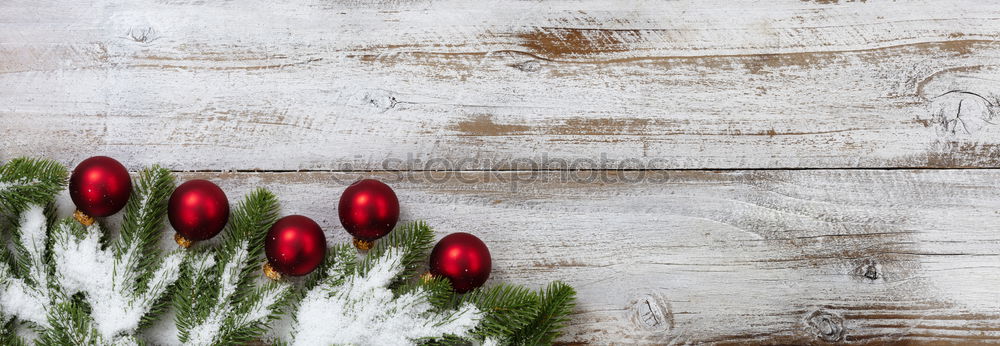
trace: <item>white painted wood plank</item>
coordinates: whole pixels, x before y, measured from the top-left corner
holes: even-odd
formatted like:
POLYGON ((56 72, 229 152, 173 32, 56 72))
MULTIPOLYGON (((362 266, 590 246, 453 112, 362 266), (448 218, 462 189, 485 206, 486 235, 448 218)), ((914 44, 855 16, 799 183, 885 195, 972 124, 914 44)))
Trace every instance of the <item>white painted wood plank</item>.
POLYGON ((16 1, 0 4, 0 157, 35 155, 75 162, 98 152, 138 165, 160 163, 182 170, 417 169, 459 168, 478 169, 534 168, 521 160, 597 160, 581 167, 613 168, 639 160, 645 168, 938 167, 998 167, 1000 135, 996 123, 1000 51, 1000 3, 973 1, 844 2, 774 1, 752 3, 724 1, 579 1, 533 2, 394 1, 368 5, 325 1, 287 3, 258 1, 16 1))
MULTIPOLYGON (((579 305, 562 341, 600 344, 730 342, 801 344, 829 341, 872 342, 1000 342, 1000 275, 1000 238, 994 226, 1000 223, 1000 192, 995 187, 1000 170, 863 170, 802 171, 656 172, 638 181, 609 172, 606 179, 564 178, 564 173, 422 173, 357 175, 340 173, 179 173, 179 179, 207 178, 220 184, 234 203, 253 187, 268 187, 280 197, 284 214, 301 214, 314 218, 325 229, 331 244, 349 241, 336 216, 336 202, 345 185, 360 177, 375 177, 391 183, 401 200, 403 220, 424 219, 435 228, 437 237, 460 231, 474 233, 488 243, 495 263, 491 282, 505 281, 539 287, 551 280, 564 280, 579 290, 579 305)), ((63 198, 64 212, 70 212, 68 198, 63 198)), ((163 244, 172 245, 168 229, 163 244)))

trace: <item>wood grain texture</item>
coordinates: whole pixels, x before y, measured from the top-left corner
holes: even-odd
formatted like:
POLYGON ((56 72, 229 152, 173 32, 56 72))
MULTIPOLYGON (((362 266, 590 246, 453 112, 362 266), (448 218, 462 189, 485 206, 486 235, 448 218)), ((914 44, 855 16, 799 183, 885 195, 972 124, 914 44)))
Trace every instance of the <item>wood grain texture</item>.
MULTIPOLYGON (((459 231, 474 233, 490 245, 494 266, 491 282, 514 282, 538 288, 553 279, 568 282, 579 290, 578 304, 562 342, 597 344, 739 342, 798 344, 834 342, 880 343, 891 342, 1000 342, 1000 237, 993 226, 1000 223, 1000 192, 995 187, 1000 170, 865 171, 747 171, 713 172, 665 171, 633 176, 572 176, 561 173, 387 173, 358 175, 338 173, 179 173, 179 179, 207 178, 219 183, 234 202, 253 187, 266 187, 278 194, 284 212, 310 216, 322 225, 331 244, 349 241, 337 218, 335 202, 345 186, 359 177, 373 177, 391 183, 401 200, 403 220, 424 219, 436 229, 436 237, 459 231)), ((175 247, 168 228, 163 244, 175 247)))
POLYGON ((612 169, 639 159, 645 168, 961 167, 1000 167, 1000 130, 996 125, 1000 48, 1000 3, 979 1, 864 1, 680 1, 666 2, 628 1, 386 1, 373 3, 316 1, 56 1, 12 0, 0 4, 0 156, 37 155, 75 162, 97 151, 120 158, 133 167, 159 162, 181 170, 533 169, 522 160, 607 158, 587 167, 612 169))
POLYGON ((989 1, 669 1, 501 1, 415 0, 390 1, 0 0, 0 161, 23 155, 52 158, 71 166, 96 153, 116 157, 132 170, 156 163, 181 172, 181 179, 209 178, 220 183, 234 201, 251 188, 264 185, 279 194, 286 211, 316 218, 334 242, 348 241, 338 224, 334 203, 345 185, 365 173, 387 181, 399 192, 405 219, 426 218, 441 235, 458 231, 475 232, 492 247, 495 280, 538 286, 557 278, 578 288, 579 304, 563 343, 621 343, 963 343, 1000 342, 1000 239, 993 227, 1000 219, 1000 118, 1000 3, 989 1))

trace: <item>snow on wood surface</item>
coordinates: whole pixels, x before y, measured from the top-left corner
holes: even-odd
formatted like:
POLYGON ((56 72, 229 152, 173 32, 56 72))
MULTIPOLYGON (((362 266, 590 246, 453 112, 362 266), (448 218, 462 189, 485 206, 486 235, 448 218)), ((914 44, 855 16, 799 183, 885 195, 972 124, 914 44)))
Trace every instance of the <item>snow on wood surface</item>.
POLYGON ((373 3, 317 1, 53 1, 17 0, 0 3, 0 135, 5 141, 1 156, 32 154, 76 162, 97 151, 120 158, 132 168, 155 162, 186 170, 412 169, 445 158, 444 169, 531 168, 508 159, 608 159, 590 167, 615 168, 625 160, 640 159, 647 168, 919 167, 995 167, 999 165, 997 115, 1000 3, 979 1, 772 1, 751 3, 727 1, 390 1, 373 3))

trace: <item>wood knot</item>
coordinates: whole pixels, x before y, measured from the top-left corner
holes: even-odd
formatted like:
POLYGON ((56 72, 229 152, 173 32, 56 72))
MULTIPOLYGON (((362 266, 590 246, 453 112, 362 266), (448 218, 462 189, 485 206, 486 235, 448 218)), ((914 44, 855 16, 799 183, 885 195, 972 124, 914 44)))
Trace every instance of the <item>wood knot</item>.
POLYGON ((945 135, 971 135, 989 126, 996 125, 1000 112, 1000 96, 988 94, 982 94, 961 90, 952 90, 931 98, 930 111, 930 119, 923 122, 928 126, 934 125, 939 133, 945 135))
POLYGON ((522 62, 511 65, 509 65, 521 71, 526 72, 536 72, 541 70, 541 63, 537 60, 527 60, 522 62))
POLYGON ((366 93, 365 94, 362 101, 376 108, 381 112, 384 112, 395 107, 399 102, 390 92, 383 90, 373 90, 366 93))
POLYGON ((156 31, 156 30, 151 27, 143 27, 141 28, 131 28, 126 32, 125 37, 135 42, 142 43, 148 43, 153 41, 159 38, 159 36, 156 31))
POLYGON ((877 280, 883 277, 883 270, 880 264, 874 259, 866 259, 856 266, 853 272, 854 275, 862 279, 873 281, 877 280))
POLYGON ((875 267, 876 266, 866 266, 865 269, 863 276, 871 280, 874 280, 878 279, 878 273, 875 267))
POLYGON ((662 299, 649 295, 644 295, 636 299, 631 303, 632 317, 636 324, 645 329, 652 331, 664 331, 673 327, 673 317, 669 305, 662 299))
POLYGON ((806 317, 806 323, 809 327, 811 333, 821 340, 829 342, 838 342, 843 340, 845 335, 844 322, 843 318, 836 314, 826 311, 818 310, 813 312, 806 317))

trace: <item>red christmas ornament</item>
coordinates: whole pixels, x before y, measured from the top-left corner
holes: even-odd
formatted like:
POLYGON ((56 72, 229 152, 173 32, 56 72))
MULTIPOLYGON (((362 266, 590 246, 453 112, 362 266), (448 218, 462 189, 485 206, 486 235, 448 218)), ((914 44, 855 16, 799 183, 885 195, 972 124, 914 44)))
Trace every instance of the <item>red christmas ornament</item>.
POLYGON ((390 187, 380 181, 372 179, 363 179, 352 184, 345 190, 340 199, 338 210, 340 220, 343 226, 354 238, 354 245, 362 250, 367 250, 373 245, 373 241, 389 233, 395 226, 399 218, 399 203, 396 195, 390 187))
POLYGON ((272 279, 279 279, 281 274, 293 276, 300 276, 308 274, 320 265, 326 256, 326 238, 319 225, 310 218, 299 215, 291 215, 279 219, 270 229, 265 239, 265 251, 268 262, 264 267, 265 274, 272 279))
POLYGON ((94 221, 91 217, 102 217, 111 215, 122 209, 126 204, 132 192, 132 183, 128 172, 124 166, 114 159, 104 156, 94 156, 79 163, 74 170, 69 181, 69 192, 72 199, 77 208, 77 219, 88 225, 94 221))
POLYGON ((464 293, 483 285, 489 277, 491 270, 491 256, 488 248, 481 240, 472 234, 459 232, 450 234, 439 241, 433 249, 430 256, 430 274, 447 277, 451 282, 454 290, 459 293, 464 293))
POLYGON ((174 238, 180 246, 189 247, 193 241, 200 241, 212 238, 222 230, 228 221, 230 209, 228 198, 221 188, 208 180, 190 180, 177 187, 170 197, 168 205, 168 219, 177 233, 174 238))

